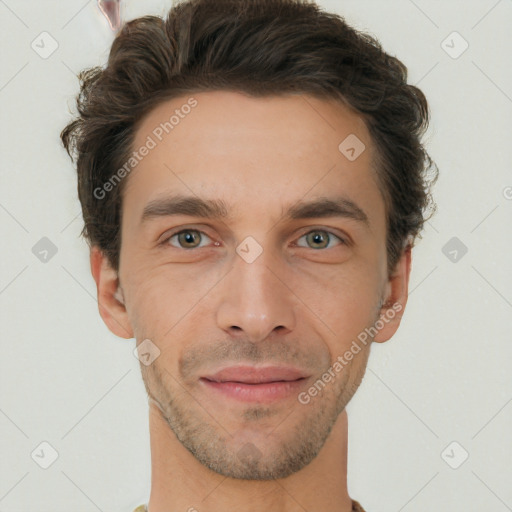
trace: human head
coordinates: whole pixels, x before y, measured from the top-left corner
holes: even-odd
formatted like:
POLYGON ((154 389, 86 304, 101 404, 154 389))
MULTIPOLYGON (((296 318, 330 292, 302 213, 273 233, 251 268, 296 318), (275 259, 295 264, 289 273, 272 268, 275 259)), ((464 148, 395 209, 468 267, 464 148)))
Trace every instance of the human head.
MULTIPOLYGON (((151 340, 163 354, 147 367, 141 365, 146 388, 179 440, 205 465, 228 476, 257 479, 280 478, 297 471, 317 456, 337 419, 361 382, 369 352, 367 343, 341 369, 321 397, 294 408, 288 417, 283 409, 259 404, 246 409, 213 400, 216 409, 209 411, 198 378, 226 363, 295 364, 313 381, 331 371, 337 372, 335 362, 381 314, 385 294, 405 305, 409 263, 406 248, 419 233, 427 200, 424 164, 430 161, 419 140, 428 119, 427 102, 419 90, 406 84, 405 66, 382 51, 377 42, 347 26, 340 17, 321 12, 314 4, 281 0, 244 2, 196 0, 175 5, 166 20, 148 16, 128 23, 114 41, 107 68, 84 71, 79 106, 80 117, 61 134, 66 148, 76 151, 80 195, 88 240, 103 253, 124 287, 118 304, 113 303, 115 280, 101 275, 97 257, 92 260, 106 325, 121 336, 151 340), (262 242, 263 254, 248 266, 232 251, 202 252, 200 257, 158 248, 169 231, 155 227, 137 231, 142 210, 158 193, 173 190, 232 202, 232 218, 207 232, 233 250, 250 224, 251 235, 262 242), (355 242, 326 255, 282 258, 277 244, 292 237, 291 224, 280 224, 279 209, 308 194, 308 182, 317 196, 346 191, 369 211, 370 231, 364 230, 360 213, 358 228, 352 225, 355 242), (175 111, 177 125, 117 183, 109 181, 167 118, 175 111), (337 133, 354 134, 367 148, 352 162, 338 151, 337 133), (212 418, 220 411, 224 429, 233 433, 230 440, 212 418), (396 289, 386 280, 401 264, 396 289), (236 457, 251 442, 249 462, 236 457)), ((388 340, 400 323, 394 318, 374 339, 388 340)))

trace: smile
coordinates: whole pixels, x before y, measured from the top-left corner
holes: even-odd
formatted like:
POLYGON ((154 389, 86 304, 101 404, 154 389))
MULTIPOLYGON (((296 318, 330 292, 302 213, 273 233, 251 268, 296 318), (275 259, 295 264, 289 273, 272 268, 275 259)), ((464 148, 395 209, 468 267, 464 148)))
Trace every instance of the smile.
POLYGON ((290 367, 267 367, 237 366, 225 368, 211 375, 201 377, 200 381, 207 389, 239 401, 250 402, 268 403, 287 398, 291 396, 296 396, 309 376, 298 369, 290 367))

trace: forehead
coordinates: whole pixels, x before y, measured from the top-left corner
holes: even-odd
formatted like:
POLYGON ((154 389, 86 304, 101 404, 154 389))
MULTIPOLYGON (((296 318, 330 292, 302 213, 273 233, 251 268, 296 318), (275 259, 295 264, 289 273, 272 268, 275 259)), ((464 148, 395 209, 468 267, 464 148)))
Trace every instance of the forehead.
POLYGON ((343 193, 375 206, 381 200, 372 166, 373 144, 363 119, 347 107, 334 100, 322 100, 306 95, 275 96, 255 98, 239 92, 223 91, 211 91, 182 96, 164 102, 152 110, 141 122, 135 135, 134 151, 146 146, 151 148, 130 172, 124 193, 124 209, 133 222, 137 222, 147 204, 163 194, 197 195, 204 198, 221 199, 240 211, 251 208, 270 213, 269 205, 278 202, 279 214, 283 204, 291 204, 297 200, 343 193), (345 140, 360 154, 355 159, 347 158, 345 140))
POLYGON ((139 147, 145 143, 149 135, 158 146, 165 145, 168 149, 179 148, 189 152, 195 147, 208 146, 208 154, 220 154, 224 156, 227 149, 230 155, 247 151, 249 146, 266 140, 274 143, 266 149, 273 149, 278 145, 285 150, 292 147, 295 155, 310 150, 331 154, 333 149, 337 149, 342 137, 354 134, 366 143, 371 143, 367 128, 360 115, 338 101, 317 98, 304 94, 260 97, 256 98, 241 92, 231 91, 210 91, 181 96, 164 102, 154 108, 142 119, 136 132, 134 146, 139 147), (228 149, 225 145, 226 137, 231 138, 233 142, 228 149), (297 142, 310 142, 307 147, 297 147, 297 142), (243 147, 237 147, 235 142, 247 142, 243 147), (276 134, 281 135, 278 140, 273 139, 276 134))

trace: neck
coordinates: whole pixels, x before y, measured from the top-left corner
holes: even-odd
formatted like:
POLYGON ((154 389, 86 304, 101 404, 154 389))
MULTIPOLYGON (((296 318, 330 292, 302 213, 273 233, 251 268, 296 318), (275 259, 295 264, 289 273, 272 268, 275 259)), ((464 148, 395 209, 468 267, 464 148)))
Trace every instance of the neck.
POLYGON ((263 510, 270 510, 281 512, 302 512, 306 510, 322 510, 326 512, 351 512, 352 508, 347 489, 347 452, 348 424, 346 410, 341 413, 321 451, 315 459, 301 470, 283 479, 265 481, 232 479, 216 473, 201 464, 178 440, 163 417, 161 410, 150 401, 150 411, 149 416, 152 471, 151 476, 151 492, 148 507, 149 512, 173 512, 177 511, 198 512, 224 512, 228 510, 239 510, 245 512, 255 512, 263 510))

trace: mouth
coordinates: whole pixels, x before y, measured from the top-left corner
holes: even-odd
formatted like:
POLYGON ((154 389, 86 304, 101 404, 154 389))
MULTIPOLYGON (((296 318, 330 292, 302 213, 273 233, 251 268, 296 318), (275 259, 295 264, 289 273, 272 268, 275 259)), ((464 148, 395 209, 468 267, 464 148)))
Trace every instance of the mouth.
POLYGON ((267 403, 295 396, 303 386, 309 375, 298 369, 290 367, 279 367, 275 366, 269 367, 237 366, 225 368, 213 374, 201 377, 200 381, 206 388, 230 398, 246 402, 252 402, 267 403))

